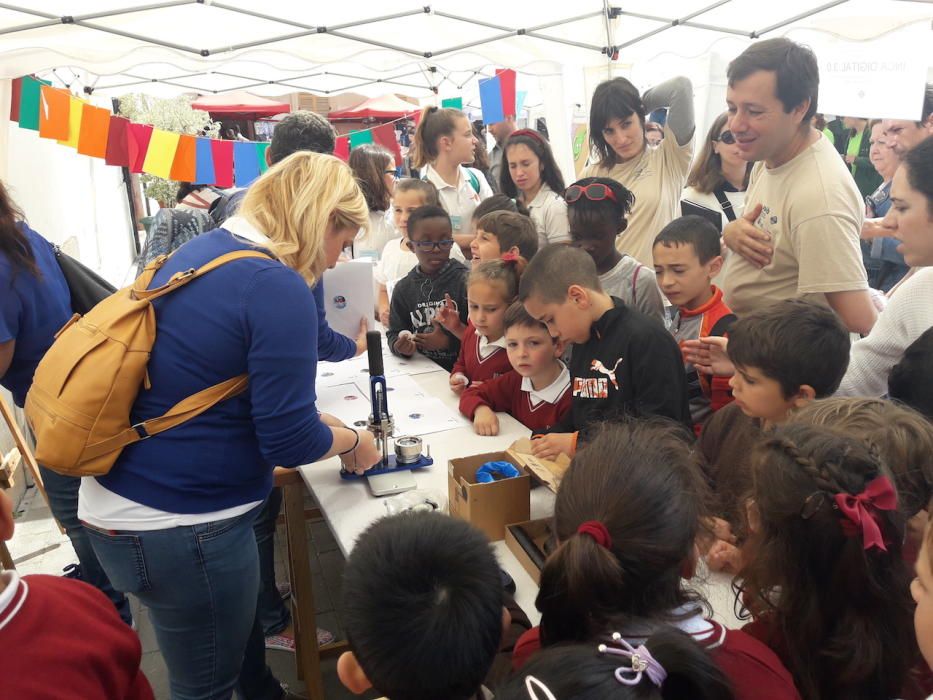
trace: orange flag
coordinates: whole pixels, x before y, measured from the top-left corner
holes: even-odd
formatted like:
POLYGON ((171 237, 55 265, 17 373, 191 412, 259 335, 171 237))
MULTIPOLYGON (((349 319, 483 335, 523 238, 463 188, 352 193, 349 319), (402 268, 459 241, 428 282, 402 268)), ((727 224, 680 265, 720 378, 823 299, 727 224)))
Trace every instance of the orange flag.
POLYGON ((106 155, 111 114, 109 110, 84 103, 83 108, 77 149, 78 153, 103 159, 106 155))
POLYGON ((59 144, 71 147, 76 148, 78 142, 84 102, 77 98, 71 96, 70 101, 68 125, 69 129, 67 138, 58 140, 59 144))
POLYGON ((40 94, 39 129, 39 136, 45 138, 67 140, 69 135, 70 93, 66 90, 43 85, 40 94))
POLYGON ((170 179, 183 182, 194 182, 196 170, 196 141, 195 137, 187 135, 181 135, 176 149, 175 156, 170 173, 170 179))

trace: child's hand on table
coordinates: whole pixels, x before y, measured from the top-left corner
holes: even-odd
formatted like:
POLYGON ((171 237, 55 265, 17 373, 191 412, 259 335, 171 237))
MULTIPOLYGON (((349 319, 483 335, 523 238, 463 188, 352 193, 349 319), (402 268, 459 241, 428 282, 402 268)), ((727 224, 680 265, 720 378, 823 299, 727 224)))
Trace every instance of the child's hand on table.
POLYGON ((398 354, 410 357, 417 351, 417 346, 413 334, 409 331, 402 331, 395 342, 393 348, 398 354))
POLYGON ((414 342, 418 350, 423 350, 434 351, 447 349, 450 345, 450 337, 440 328, 435 318, 431 332, 421 333, 414 334, 414 342))
POLYGON ((565 454, 571 458, 575 451, 575 433, 551 433, 542 435, 534 436, 531 441, 532 453, 536 457, 553 460, 561 454, 565 454))
POLYGON ((483 436, 494 436, 499 434, 499 424, 497 415, 489 406, 479 406, 474 413, 473 423, 476 434, 483 436))
POLYGON ((457 373, 450 375, 449 382, 451 390, 457 395, 461 395, 468 385, 469 381, 467 377, 458 371, 457 373))

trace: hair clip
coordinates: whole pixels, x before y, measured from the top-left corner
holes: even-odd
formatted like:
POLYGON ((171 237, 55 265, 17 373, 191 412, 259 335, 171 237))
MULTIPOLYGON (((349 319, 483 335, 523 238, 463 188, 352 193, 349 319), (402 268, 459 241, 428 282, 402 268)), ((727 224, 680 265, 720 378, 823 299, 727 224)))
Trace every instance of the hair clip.
POLYGON ((660 663, 655 660, 646 646, 642 644, 635 649, 616 631, 612 636, 612 640, 618 644, 620 648, 611 647, 605 644, 600 644, 597 648, 600 653, 626 657, 630 659, 631 667, 619 666, 614 673, 616 679, 619 683, 629 686, 636 686, 641 682, 643 674, 647 674, 650 681, 660 689, 668 674, 660 663))
POLYGON ((553 693, 549 690, 545 684, 533 676, 528 675, 525 679, 525 685, 528 695, 531 700, 557 700, 553 693), (538 695, 538 691, 542 691, 543 695, 538 695))
POLYGON ((826 492, 821 491, 817 491, 810 494, 805 500, 801 508, 800 515, 803 520, 808 520, 818 513, 829 496, 826 492))

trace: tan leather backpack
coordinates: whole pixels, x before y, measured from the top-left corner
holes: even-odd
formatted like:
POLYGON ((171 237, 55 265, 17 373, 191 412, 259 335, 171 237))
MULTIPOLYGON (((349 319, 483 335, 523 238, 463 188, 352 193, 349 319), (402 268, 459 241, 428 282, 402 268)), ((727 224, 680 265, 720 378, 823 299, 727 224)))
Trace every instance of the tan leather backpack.
POLYGON ((124 447, 174 427, 202 413, 218 403, 245 390, 248 384, 248 376, 243 374, 207 388, 177 403, 163 415, 131 425, 130 414, 140 389, 150 387, 147 365, 156 336, 156 318, 152 300, 173 292, 195 279, 227 263, 244 258, 270 258, 267 254, 257 251, 237 251, 220 256, 199 268, 176 273, 165 285, 148 290, 154 276, 168 258, 162 256, 151 262, 134 283, 100 302, 84 316, 75 314, 56 335, 56 340, 38 365, 25 405, 26 416, 36 437, 36 458, 39 463, 58 473, 71 476, 98 476, 108 473, 124 447))

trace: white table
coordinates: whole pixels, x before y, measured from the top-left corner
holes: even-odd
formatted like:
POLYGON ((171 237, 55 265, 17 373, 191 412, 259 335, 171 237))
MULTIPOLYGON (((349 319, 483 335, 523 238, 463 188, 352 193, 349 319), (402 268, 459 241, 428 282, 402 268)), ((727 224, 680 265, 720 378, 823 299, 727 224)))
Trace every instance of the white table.
MULTIPOLYGON (((339 475, 340 463, 336 457, 326 461, 300 467, 299 471, 306 485, 314 494, 344 556, 351 551, 358 537, 371 523, 387 514, 383 499, 373 497, 364 480, 343 481, 339 475)), ((498 436, 477 436, 470 426, 424 436, 424 444, 429 447, 434 466, 413 472, 419 489, 435 490, 447 497, 447 464, 449 459, 505 449, 518 438, 529 436, 529 430, 509 415, 498 413, 500 431, 498 436)), ((541 616, 533 604, 539 588, 503 542, 493 544, 500 564, 511 575, 516 585, 516 600, 535 625, 541 616)), ((729 577, 721 574, 709 574, 707 583, 695 580, 694 584, 707 598, 713 607, 716 619, 732 628, 742 624, 734 618, 729 577)), ((434 367, 418 366, 417 371, 430 370, 413 375, 413 379, 429 394, 438 398, 456 411, 459 399, 449 388, 448 373, 424 358, 419 358, 434 367)), ((532 488, 531 501, 531 519, 547 517, 553 514, 554 494, 544 487, 532 488)), ((368 412, 368 403, 361 408, 368 412)))

